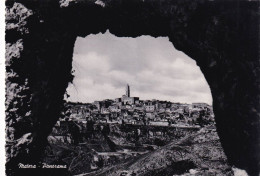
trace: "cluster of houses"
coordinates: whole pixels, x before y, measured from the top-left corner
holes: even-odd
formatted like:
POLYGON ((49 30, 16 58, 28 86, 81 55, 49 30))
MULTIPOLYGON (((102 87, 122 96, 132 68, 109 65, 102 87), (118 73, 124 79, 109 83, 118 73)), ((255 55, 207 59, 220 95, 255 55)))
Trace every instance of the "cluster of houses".
POLYGON ((130 97, 130 88, 128 84, 126 87, 126 94, 121 97, 114 100, 108 99, 101 101, 96 101, 92 103, 76 103, 68 102, 66 105, 67 109, 66 116, 65 120, 75 121, 85 123, 88 121, 93 121, 96 123, 112 123, 125 124, 148 125, 159 125, 163 126, 176 125, 182 125, 186 126, 201 125, 204 123, 214 123, 214 116, 213 111, 211 106, 205 103, 196 103, 188 104, 176 103, 168 101, 150 100, 140 100, 139 97, 130 97))

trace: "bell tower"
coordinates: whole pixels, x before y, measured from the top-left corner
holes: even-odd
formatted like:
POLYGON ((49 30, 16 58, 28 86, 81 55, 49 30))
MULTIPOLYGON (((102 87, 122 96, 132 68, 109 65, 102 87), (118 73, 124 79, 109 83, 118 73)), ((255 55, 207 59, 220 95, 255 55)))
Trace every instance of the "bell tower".
POLYGON ((126 94, 124 94, 128 97, 130 97, 130 87, 127 83, 126 88, 126 94))

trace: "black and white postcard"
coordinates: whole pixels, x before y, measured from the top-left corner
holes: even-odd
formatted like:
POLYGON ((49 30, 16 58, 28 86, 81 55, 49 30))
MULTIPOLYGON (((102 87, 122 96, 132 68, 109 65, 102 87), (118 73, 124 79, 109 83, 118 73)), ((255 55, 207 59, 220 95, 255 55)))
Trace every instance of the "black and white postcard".
POLYGON ((260 162, 260 73, 259 37, 260 5, 259 0, 82 0, 5 0, 5 122, 6 176, 259 176, 260 162))

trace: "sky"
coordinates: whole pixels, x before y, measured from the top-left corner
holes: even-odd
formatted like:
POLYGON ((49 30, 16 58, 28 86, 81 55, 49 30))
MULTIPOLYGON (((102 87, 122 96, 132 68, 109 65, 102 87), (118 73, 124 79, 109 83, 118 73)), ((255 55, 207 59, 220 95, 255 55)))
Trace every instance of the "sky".
POLYGON ((138 97, 142 100, 146 100, 153 99, 184 103, 201 102, 212 104, 212 98, 210 89, 200 69, 196 64, 197 63, 182 52, 176 50, 167 37, 160 37, 156 38, 149 36, 141 36, 136 38, 124 37, 117 37, 107 31, 103 34, 90 35, 84 38, 78 37, 74 46, 73 63, 73 75, 75 76, 73 82, 68 86, 67 91, 70 97, 65 99, 69 101, 78 102, 89 103, 106 99, 114 99, 122 96, 125 92, 126 83, 130 85, 131 92, 131 96, 138 97))

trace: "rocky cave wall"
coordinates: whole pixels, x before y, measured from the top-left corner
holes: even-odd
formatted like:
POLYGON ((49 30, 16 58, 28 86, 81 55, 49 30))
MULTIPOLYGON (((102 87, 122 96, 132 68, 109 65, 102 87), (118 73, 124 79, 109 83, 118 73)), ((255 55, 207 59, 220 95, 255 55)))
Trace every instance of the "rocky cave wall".
MULTIPOLYGON (((251 175, 258 175, 260 166, 260 73, 259 50, 259 1, 183 0, 103 0, 92 1, 76 0, 6 0, 6 151, 7 161, 6 166, 8 175, 23 175, 26 171, 22 172, 17 168, 18 163, 36 164, 41 161, 43 150, 47 143, 47 137, 59 116, 63 101, 63 97, 68 84, 74 79, 71 73, 73 48, 77 36, 86 36, 90 34, 94 34, 108 30, 116 36, 135 37, 142 35, 161 36, 168 36, 175 48, 182 51, 195 60, 203 73, 212 91, 214 112, 216 117, 217 129, 221 142, 230 164, 245 170, 251 175)), ((31 174, 35 175, 38 171, 36 169, 25 174, 31 174)))

